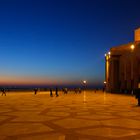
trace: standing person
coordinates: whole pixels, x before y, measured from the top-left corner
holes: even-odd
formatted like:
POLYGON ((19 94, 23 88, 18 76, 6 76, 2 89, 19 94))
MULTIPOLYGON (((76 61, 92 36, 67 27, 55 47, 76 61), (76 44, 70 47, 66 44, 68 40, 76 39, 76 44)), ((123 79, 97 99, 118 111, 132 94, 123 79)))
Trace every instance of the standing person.
POLYGON ((140 106, 140 89, 133 90, 136 92, 134 92, 135 96, 135 98, 136 98, 138 102, 138 106, 140 106))
POLYGON ((50 97, 53 97, 52 89, 50 87, 50 97))
POLYGON ((36 87, 34 90, 34 94, 36 95, 38 90, 36 87))
POLYGON ((61 89, 63 90, 64 94, 67 94, 68 93, 68 89, 66 88, 61 89))
POLYGON ((56 86, 56 97, 60 96, 58 94, 58 88, 56 86))
POLYGON ((138 101, 138 106, 140 106, 140 94, 137 99, 138 101))
POLYGON ((6 93, 4 88, 1 89, 2 95, 3 97, 3 93, 6 97, 6 93))

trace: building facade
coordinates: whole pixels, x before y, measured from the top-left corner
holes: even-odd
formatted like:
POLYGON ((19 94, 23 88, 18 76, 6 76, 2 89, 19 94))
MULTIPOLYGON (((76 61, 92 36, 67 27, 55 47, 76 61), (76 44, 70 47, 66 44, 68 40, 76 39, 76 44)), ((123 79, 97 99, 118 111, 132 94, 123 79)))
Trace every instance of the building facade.
POLYGON ((133 90, 140 88, 140 28, 139 28, 135 30, 134 42, 130 42, 130 43, 115 47, 112 47, 108 53, 106 54, 105 55, 105 87, 107 92, 125 92, 129 93, 133 92, 133 90))

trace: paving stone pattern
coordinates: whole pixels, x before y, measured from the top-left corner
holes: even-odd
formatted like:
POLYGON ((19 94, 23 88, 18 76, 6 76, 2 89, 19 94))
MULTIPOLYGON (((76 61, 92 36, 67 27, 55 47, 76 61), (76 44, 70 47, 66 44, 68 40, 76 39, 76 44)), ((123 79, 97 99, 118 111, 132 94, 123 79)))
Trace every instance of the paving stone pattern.
POLYGON ((133 96, 129 96, 118 94, 114 94, 104 93, 100 91, 96 92, 92 91, 84 91, 80 94, 75 94, 72 92, 66 95, 59 92, 59 97, 50 97, 48 92, 39 92, 36 96, 34 93, 30 92, 23 93, 19 92, 15 93, 7 93, 7 96, 0 96, 0 140, 140 140, 140 107, 137 106, 137 100, 133 96))

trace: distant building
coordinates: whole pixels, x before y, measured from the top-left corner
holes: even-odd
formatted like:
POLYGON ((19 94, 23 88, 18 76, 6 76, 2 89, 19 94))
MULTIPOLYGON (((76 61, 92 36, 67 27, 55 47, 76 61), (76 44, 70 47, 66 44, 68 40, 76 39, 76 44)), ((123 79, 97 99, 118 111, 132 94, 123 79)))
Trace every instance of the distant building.
POLYGON ((111 48, 107 55, 106 53, 105 55, 105 81, 106 91, 109 92, 123 92, 130 93, 135 89, 136 89, 140 88, 140 28, 139 28, 135 30, 134 42, 133 42, 115 47, 111 48))

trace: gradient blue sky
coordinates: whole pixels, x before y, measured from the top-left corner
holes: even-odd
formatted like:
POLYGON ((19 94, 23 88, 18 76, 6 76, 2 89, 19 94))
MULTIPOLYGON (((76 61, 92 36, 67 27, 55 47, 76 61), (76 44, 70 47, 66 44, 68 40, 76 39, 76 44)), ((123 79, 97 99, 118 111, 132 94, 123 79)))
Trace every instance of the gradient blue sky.
POLYGON ((104 53, 108 51, 110 47, 115 46, 133 41, 133 31, 140 26, 140 7, 139 9, 140 1, 138 0, 0 0, 0 83, 7 84, 5 83, 14 84, 20 83, 47 84, 73 84, 71 83, 79 84, 82 80, 86 79, 90 85, 98 84, 102 84, 104 80, 104 53))

